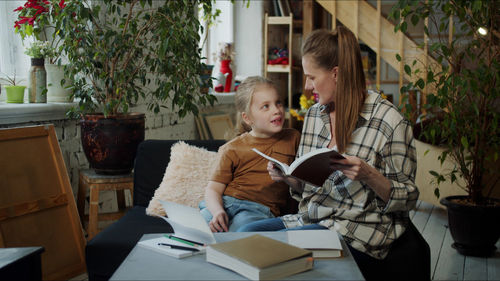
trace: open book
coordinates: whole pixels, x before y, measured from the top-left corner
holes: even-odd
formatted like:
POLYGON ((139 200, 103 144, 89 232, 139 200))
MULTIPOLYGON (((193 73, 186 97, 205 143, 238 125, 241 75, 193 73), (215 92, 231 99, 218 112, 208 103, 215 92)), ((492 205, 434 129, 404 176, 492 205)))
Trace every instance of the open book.
POLYGON ((200 213, 198 209, 168 201, 159 200, 168 217, 161 217, 171 225, 176 236, 182 238, 203 243, 204 244, 212 244, 217 242, 207 223, 200 213))
POLYGON ((335 258, 343 256, 342 247, 337 231, 324 229, 324 230, 319 229, 317 230, 291 230, 287 232, 288 243, 297 247, 307 249, 313 252, 313 258, 335 258))
POLYGON ((172 202, 159 200, 168 217, 160 216, 171 225, 174 231, 174 235, 165 235, 161 237, 138 242, 138 245, 164 254, 179 258, 205 253, 206 245, 211 244, 216 242, 213 234, 202 216, 197 209, 172 202))
POLYGON ((209 245, 207 249, 206 256, 206 261, 232 270, 252 280, 268 280, 279 279, 301 272, 311 269, 313 266, 313 260, 311 251, 299 248, 261 235, 256 234, 245 238, 209 245))
POLYGON ((294 177, 320 187, 335 170, 330 168, 329 164, 331 157, 339 159, 346 159, 341 154, 334 150, 329 148, 322 148, 315 150, 309 152, 294 160, 289 166, 261 152, 258 149, 254 148, 252 150, 275 164, 276 167, 282 171, 285 175, 294 177))

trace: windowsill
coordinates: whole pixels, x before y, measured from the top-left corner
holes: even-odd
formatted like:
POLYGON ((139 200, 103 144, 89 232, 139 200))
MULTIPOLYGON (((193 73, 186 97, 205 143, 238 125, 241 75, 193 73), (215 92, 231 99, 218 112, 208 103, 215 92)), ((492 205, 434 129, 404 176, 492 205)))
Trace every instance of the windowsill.
MULTIPOLYGON (((45 121, 52 120, 65 120, 69 118, 66 115, 67 110, 72 107, 78 105, 78 102, 68 103, 26 103, 20 104, 0 102, 0 125, 4 125, 20 123, 45 121)), ((213 95, 217 97, 217 102, 213 105, 234 104, 234 100, 235 92, 228 93, 213 93, 213 95)))
POLYGON ((66 111, 70 108, 77 105, 77 102, 69 103, 26 103, 20 104, 0 102, 0 125, 20 123, 53 120, 63 120, 68 119, 66 116, 66 111))

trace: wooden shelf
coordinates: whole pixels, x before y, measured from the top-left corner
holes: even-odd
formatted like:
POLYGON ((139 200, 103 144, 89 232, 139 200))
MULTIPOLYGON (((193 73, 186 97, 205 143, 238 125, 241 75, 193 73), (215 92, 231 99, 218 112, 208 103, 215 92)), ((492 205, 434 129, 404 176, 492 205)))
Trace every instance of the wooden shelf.
POLYGON ((268 18, 268 24, 271 25, 288 25, 292 23, 293 23, 293 17, 291 16, 271 16, 269 17, 268 18))
POLYGON ((267 68, 267 72, 284 73, 289 73, 290 71, 290 65, 279 65, 281 64, 273 65, 269 65, 268 63, 267 68))

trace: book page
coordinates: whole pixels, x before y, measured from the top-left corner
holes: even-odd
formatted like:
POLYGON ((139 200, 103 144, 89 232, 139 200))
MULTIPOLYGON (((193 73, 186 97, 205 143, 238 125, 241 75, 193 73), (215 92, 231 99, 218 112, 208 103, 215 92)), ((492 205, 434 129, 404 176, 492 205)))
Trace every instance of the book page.
POLYGON ((191 240, 207 244, 211 244, 216 242, 214 236, 205 220, 197 209, 172 202, 159 200, 168 217, 161 217, 165 220, 172 226, 176 235, 177 236, 191 240))
POLYGON ((289 167, 289 166, 267 155, 259 151, 258 149, 254 148, 252 150, 257 153, 263 157, 276 164, 279 169, 285 174, 288 175, 289 167))

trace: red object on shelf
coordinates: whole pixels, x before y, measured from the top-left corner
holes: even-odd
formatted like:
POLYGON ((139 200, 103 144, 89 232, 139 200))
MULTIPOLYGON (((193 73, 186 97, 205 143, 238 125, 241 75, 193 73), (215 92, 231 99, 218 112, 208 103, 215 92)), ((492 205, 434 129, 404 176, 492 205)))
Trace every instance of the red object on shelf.
POLYGON ((279 57, 281 58, 277 58, 272 60, 268 60, 268 64, 273 65, 279 64, 284 65, 288 65, 289 63, 289 58, 287 57, 279 57))
POLYGON ((221 66, 220 71, 225 75, 226 79, 225 81, 224 92, 231 92, 232 80, 233 73, 230 67, 230 64, 231 60, 222 60, 221 62, 221 66))

